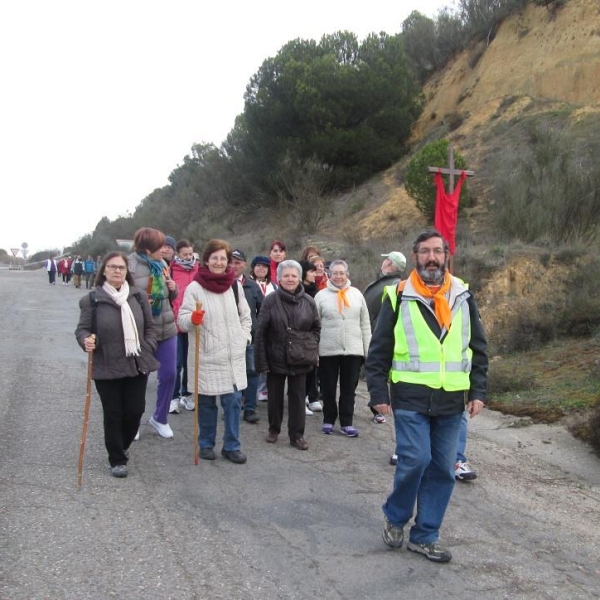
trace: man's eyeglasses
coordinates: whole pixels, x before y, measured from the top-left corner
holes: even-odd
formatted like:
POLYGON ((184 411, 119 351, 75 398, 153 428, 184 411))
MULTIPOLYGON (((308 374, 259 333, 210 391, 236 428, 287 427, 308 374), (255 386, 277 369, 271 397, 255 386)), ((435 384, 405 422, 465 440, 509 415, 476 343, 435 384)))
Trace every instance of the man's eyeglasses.
POLYGON ((445 254, 445 250, 442 248, 435 248, 431 249, 425 248, 420 248, 417 252, 417 254, 423 257, 427 256, 432 253, 436 256, 442 256, 445 254))
POLYGON ((105 268, 110 270, 113 271, 127 271, 127 267, 126 266, 118 265, 106 265, 106 267, 105 268))

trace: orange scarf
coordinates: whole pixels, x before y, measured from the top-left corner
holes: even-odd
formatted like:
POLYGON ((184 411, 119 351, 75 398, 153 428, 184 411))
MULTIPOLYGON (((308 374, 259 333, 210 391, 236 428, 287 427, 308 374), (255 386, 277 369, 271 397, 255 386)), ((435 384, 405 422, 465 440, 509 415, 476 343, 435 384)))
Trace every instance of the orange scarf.
POLYGON ((446 273, 444 278, 444 282, 435 293, 425 285, 415 269, 411 272, 410 277, 411 282, 416 292, 426 298, 433 298, 434 302, 434 310, 436 318, 440 326, 446 328, 449 332, 451 324, 451 310, 448 301, 444 294, 450 289, 451 281, 450 275, 446 273))
POLYGON ((340 314, 343 312, 344 306, 349 308, 350 304, 346 294, 346 292, 348 288, 343 288, 345 289, 340 289, 337 293, 338 306, 338 310, 340 314))

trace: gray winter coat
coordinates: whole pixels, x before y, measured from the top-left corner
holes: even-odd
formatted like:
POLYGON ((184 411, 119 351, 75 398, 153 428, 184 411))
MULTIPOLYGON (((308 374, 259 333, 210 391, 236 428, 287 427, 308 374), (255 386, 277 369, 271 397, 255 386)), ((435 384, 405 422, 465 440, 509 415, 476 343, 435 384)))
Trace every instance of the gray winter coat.
MULTIPOLYGON (((161 313, 153 318, 157 327, 157 340, 162 341, 171 338, 177 334, 177 327, 175 321, 175 317, 172 309, 171 302, 178 296, 178 289, 171 293, 165 283, 163 290, 164 299, 162 303, 161 313)), ((128 256, 128 267, 134 281, 135 286, 141 290, 147 291, 149 279, 151 275, 149 265, 137 256, 136 252, 128 256)), ((167 268, 166 262, 164 267, 167 268)))
MULTIPOLYGON (((135 376, 157 370, 160 365, 154 356, 157 344, 156 334, 157 330, 146 294, 135 287, 130 287, 128 301, 136 322, 141 348, 140 355, 127 357, 125 353, 124 336, 121 317, 121 309, 101 287, 96 287, 96 327, 97 345, 94 353, 92 379, 97 380, 109 380, 135 376)), ((75 333, 79 345, 84 349, 84 339, 92 334, 93 309, 89 293, 80 299, 80 318, 75 333)))

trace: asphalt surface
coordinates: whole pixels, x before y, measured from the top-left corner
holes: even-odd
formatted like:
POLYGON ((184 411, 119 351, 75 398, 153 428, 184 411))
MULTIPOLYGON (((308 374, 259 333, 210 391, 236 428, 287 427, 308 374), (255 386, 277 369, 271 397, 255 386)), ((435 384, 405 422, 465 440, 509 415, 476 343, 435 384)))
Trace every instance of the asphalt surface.
MULTIPOLYGON (((443 527, 441 541, 453 551, 453 562, 440 566, 404 549, 390 551, 381 540, 382 520, 381 505, 392 486, 393 468, 387 463, 393 447, 393 424, 373 424, 366 406, 364 383, 360 385, 355 424, 361 433, 358 439, 320 435, 321 417, 307 417, 307 453, 290 447, 285 435, 274 445, 266 445, 266 404, 259 405, 260 424, 241 424, 242 449, 248 454, 248 464, 236 466, 222 458, 193 465, 193 412, 170 417, 175 439, 161 440, 146 423, 141 427, 141 440, 133 445, 129 478, 118 480, 110 476, 103 442, 100 404, 94 389, 81 491, 75 487, 85 394, 86 360, 73 335, 78 316, 78 298, 87 292, 60 284, 49 286, 45 272, 2 271, 0 282, 0 599, 210 598, 285 599, 398 598, 508 598, 600 598, 600 460, 559 426, 516 427, 520 421, 488 411, 471 422, 468 454, 480 477, 474 482, 457 484, 443 527)), ((145 423, 155 404, 155 376, 148 389, 145 423)))

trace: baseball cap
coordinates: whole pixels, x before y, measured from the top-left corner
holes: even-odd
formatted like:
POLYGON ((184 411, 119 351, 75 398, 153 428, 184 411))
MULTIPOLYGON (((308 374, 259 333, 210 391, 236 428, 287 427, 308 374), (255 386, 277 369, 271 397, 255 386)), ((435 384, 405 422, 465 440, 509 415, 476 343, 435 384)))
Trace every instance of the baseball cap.
POLYGON ((401 272, 406 266, 406 259, 403 253, 397 251, 393 251, 386 254, 381 254, 382 257, 386 257, 390 259, 401 272))
POLYGON ((242 251, 238 249, 234 249, 232 252, 232 257, 241 261, 246 262, 246 255, 242 251))

